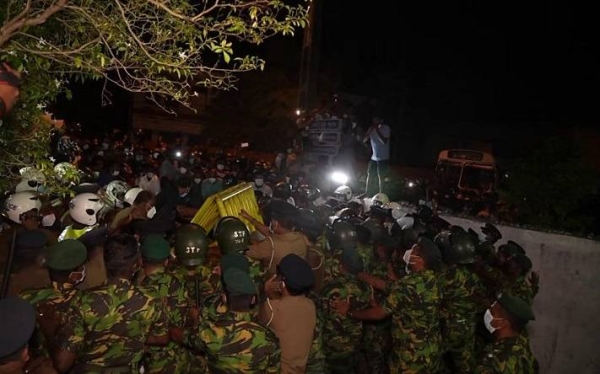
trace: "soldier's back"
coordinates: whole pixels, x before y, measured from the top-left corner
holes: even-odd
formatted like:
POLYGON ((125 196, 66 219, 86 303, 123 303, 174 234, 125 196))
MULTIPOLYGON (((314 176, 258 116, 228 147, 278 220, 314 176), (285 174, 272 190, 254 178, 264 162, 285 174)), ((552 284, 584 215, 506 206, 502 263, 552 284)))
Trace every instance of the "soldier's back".
POLYGON ((476 374, 518 373, 521 374, 532 374, 536 372, 536 361, 530 349, 529 343, 529 339, 522 334, 517 337, 505 339, 493 342, 486 347, 477 367, 475 371, 476 374))

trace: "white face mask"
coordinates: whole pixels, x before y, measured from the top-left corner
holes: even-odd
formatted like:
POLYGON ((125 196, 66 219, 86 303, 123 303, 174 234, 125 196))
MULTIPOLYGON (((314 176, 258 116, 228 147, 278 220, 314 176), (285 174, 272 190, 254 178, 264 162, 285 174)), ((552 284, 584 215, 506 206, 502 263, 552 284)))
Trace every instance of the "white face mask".
POLYGON ((217 164, 216 168, 221 171, 224 170, 225 166, 222 164, 217 164))
POLYGON ((43 216, 41 223, 42 221, 42 226, 46 227, 50 227, 53 226, 56 220, 56 216, 54 214, 51 214, 43 216))
POLYGON ((116 170, 112 172, 113 176, 118 176, 120 173, 120 171, 116 170))
POLYGON ((94 171, 93 174, 95 178, 98 178, 100 174, 100 172, 96 171, 94 171))
POLYGON ((214 183, 216 182, 216 178, 212 177, 208 178, 208 180, 210 183, 214 183))
POLYGON ((109 148, 109 144, 107 143, 102 143, 102 146, 104 150, 107 150, 109 148))
POLYGON ((154 173, 150 172, 146 174, 146 176, 149 180, 153 178, 154 177, 154 173))
POLYGON ((156 212, 156 207, 153 206, 147 213, 146 215, 148 219, 152 219, 155 216, 156 212))
POLYGON ((187 169, 184 167, 182 167, 179 169, 181 174, 185 174, 187 173, 187 169))
POLYGON ((180 194, 181 199, 182 198, 185 198, 188 194, 188 192, 187 192, 180 194))
POLYGON ((490 333, 494 333, 497 329, 498 328, 493 327, 491 323, 494 318, 492 314, 490 309, 487 309, 484 315, 484 324, 487 329, 490 333))
POLYGON ((83 148, 84 150, 88 150, 89 149, 89 145, 85 144, 84 143, 83 148))
POLYGON ((274 222, 276 221, 271 220, 270 225, 269 223, 269 228, 268 228, 270 233, 273 234, 275 233, 274 228, 275 227, 274 222))
POLYGON ((404 255, 403 256, 403 261, 406 263, 405 268, 406 273, 409 274, 411 273, 410 264, 411 264, 410 259, 412 257, 412 253, 413 249, 408 249, 410 250, 406 250, 404 255))
POLYGON ((104 156, 104 152, 102 151, 98 151, 97 154, 99 156, 104 156))
POLYGON ((194 178, 194 182, 197 184, 200 184, 202 179, 200 178, 194 178))
POLYGON ((86 277, 86 268, 84 264, 83 269, 81 272, 73 272, 76 274, 81 274, 80 278, 76 281, 75 280, 75 285, 78 285, 84 281, 86 277))
POLYGON ((255 179, 255 181, 254 181, 256 186, 258 187, 262 187, 264 183, 264 180, 262 179, 255 179))

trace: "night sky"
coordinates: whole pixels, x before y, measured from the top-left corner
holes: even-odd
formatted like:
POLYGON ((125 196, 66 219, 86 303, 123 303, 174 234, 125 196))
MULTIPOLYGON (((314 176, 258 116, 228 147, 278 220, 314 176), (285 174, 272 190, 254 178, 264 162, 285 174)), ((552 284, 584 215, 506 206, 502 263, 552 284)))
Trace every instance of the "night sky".
POLYGON ((386 85, 403 99, 405 113, 414 117, 459 121, 508 122, 512 121, 525 122, 597 123, 599 118, 597 109, 599 76, 597 51, 598 25, 590 9, 549 5, 542 1, 510 3, 468 2, 389 2, 368 2, 366 6, 344 6, 338 1, 324 1, 322 44, 323 49, 322 60, 342 69, 344 89, 352 92, 387 96, 386 85))
MULTIPOLYGON (((322 21, 319 60, 321 77, 340 83, 337 90, 379 99, 392 121, 420 124, 435 121, 446 123, 501 123, 507 126, 535 127, 550 123, 562 126, 595 126, 600 118, 597 108, 600 76, 597 39, 600 32, 591 9, 549 5, 542 1, 506 3, 455 2, 367 2, 360 6, 340 1, 323 0, 322 21)), ((70 120, 121 127, 126 126, 128 120, 127 97, 116 92, 115 106, 110 110, 100 106, 99 84, 75 87, 75 98, 71 103, 60 102, 57 113, 70 120)), ((277 38, 260 47, 267 60, 266 80, 270 69, 286 69, 291 76, 298 73, 302 31, 294 38, 277 38)), ((319 87, 327 87, 329 82, 320 81, 319 87)))

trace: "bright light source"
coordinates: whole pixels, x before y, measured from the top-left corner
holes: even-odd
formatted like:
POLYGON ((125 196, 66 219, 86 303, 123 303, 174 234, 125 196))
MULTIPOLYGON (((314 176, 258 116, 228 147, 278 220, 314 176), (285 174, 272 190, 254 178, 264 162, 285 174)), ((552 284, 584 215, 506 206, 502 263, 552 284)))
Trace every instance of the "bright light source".
POLYGON ((301 112, 301 110, 299 109, 296 110, 296 115, 299 116, 300 116, 301 112))
POLYGON ((408 183, 408 187, 410 188, 413 188, 415 186, 414 181, 413 183, 412 181, 408 183))
POLYGON ((181 151, 178 151, 175 153, 176 157, 181 157, 182 155, 181 151))
POLYGON ((332 173, 331 178, 334 182, 339 184, 344 185, 347 183, 349 178, 348 177, 345 173, 337 171, 332 173))

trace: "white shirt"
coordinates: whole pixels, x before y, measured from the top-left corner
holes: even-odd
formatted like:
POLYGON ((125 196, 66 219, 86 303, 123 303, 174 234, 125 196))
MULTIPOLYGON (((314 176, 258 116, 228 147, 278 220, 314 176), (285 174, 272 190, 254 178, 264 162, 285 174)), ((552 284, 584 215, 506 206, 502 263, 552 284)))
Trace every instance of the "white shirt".
POLYGON ((381 135, 388 140, 384 143, 377 132, 378 131, 373 130, 370 134, 370 141, 373 154, 372 155, 371 160, 376 161, 384 161, 389 160, 390 148, 390 137, 391 131, 390 127, 384 124, 380 124, 378 130, 381 135))
POLYGON ((138 185, 138 187, 151 192, 154 193, 155 196, 159 194, 161 191, 160 181, 157 175, 154 175, 150 180, 144 175, 138 179, 137 187, 138 185))

